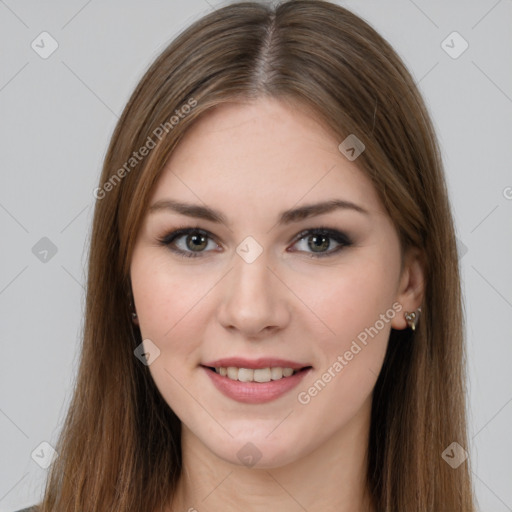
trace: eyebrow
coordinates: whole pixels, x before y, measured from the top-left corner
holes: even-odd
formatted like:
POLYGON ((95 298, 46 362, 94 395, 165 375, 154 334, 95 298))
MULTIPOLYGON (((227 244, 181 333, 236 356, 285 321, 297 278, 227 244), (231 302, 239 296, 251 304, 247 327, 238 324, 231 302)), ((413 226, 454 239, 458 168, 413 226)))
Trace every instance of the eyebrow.
MULTIPOLYGON (((317 203, 303 206, 281 212, 278 220, 278 224, 285 225, 300 221, 315 216, 331 212, 340 209, 347 209, 355 211, 368 216, 369 212, 360 206, 350 201, 339 199, 333 199, 317 203)), ((157 202, 150 206, 148 212, 153 213, 158 211, 167 210, 191 217, 202 219, 217 223, 229 224, 225 216, 220 212, 209 207, 198 205, 180 202, 170 199, 164 199, 157 202)))

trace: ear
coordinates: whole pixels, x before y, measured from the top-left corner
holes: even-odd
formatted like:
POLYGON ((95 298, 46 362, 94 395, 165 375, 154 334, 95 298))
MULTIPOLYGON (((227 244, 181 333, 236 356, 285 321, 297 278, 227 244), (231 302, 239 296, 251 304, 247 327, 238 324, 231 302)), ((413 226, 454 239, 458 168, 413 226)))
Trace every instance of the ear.
POLYGON ((424 296, 425 268, 423 254, 417 247, 411 247, 406 252, 404 259, 404 263, 397 291, 396 300, 402 307, 401 312, 393 318, 391 324, 394 329, 399 330, 408 328, 408 324, 404 316, 405 312, 414 312, 421 306, 424 296))

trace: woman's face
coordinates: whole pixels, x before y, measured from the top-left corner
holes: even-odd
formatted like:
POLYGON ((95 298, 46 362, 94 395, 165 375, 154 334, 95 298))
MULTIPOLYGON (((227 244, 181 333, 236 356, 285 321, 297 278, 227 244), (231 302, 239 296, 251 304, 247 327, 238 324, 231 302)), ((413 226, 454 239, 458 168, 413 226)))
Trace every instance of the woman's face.
POLYGON ((304 111, 274 100, 262 99, 252 103, 234 103, 217 108, 195 124, 172 154, 150 200, 150 207, 138 237, 131 264, 132 289, 150 372, 163 397, 180 419, 186 432, 212 453, 229 462, 270 467, 281 466, 309 454, 362 417, 368 418, 373 388, 381 368, 391 327, 405 329, 404 311, 415 310, 406 271, 401 273, 399 238, 368 177, 338 149, 339 141, 304 111), (314 206, 339 201, 337 208, 314 206), (178 203, 189 206, 180 212, 171 205, 178 203), (190 233, 172 234, 179 229, 189 229, 190 233))

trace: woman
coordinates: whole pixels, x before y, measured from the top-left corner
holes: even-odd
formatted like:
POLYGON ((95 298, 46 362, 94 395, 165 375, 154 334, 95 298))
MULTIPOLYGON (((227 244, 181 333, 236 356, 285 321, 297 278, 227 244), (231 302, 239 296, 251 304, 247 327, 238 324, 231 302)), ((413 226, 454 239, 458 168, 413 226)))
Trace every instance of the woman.
POLYGON ((156 59, 133 93, 114 132, 98 189, 90 252, 84 343, 77 384, 39 511, 104 510, 127 511, 261 510, 412 511, 475 511, 469 464, 465 459, 466 433, 464 352, 459 274, 453 224, 437 143, 426 108, 409 73, 391 47, 364 21, 335 4, 313 0, 294 0, 273 8, 257 3, 237 3, 212 12, 188 28, 156 59))

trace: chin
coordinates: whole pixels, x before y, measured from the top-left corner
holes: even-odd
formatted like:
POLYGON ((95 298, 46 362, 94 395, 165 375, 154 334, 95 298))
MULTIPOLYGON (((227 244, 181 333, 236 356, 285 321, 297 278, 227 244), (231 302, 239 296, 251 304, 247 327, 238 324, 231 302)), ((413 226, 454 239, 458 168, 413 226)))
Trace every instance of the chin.
POLYGON ((283 437, 270 439, 268 429, 261 433, 249 435, 234 435, 233 438, 225 439, 219 439, 215 446, 213 445, 211 435, 205 445, 206 447, 219 458, 231 464, 243 467, 259 469, 270 469, 284 466, 292 463, 300 457, 300 453, 303 451, 295 437, 287 435, 283 437))

